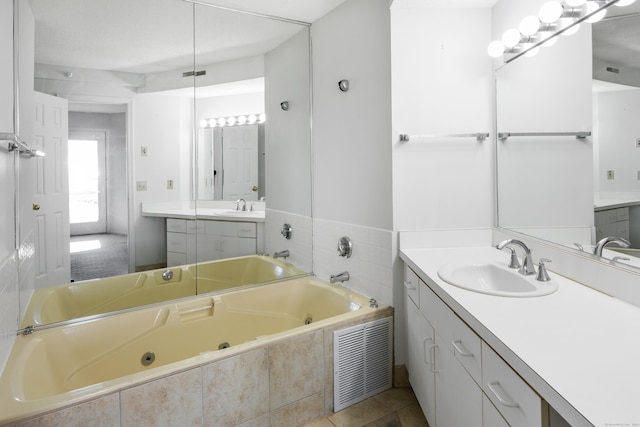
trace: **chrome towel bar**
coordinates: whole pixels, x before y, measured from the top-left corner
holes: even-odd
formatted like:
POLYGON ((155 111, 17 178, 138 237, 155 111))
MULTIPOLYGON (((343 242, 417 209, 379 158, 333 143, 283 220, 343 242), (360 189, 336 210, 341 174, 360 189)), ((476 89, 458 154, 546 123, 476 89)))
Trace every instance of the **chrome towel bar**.
POLYGON ((572 136, 578 139, 583 140, 593 134, 589 131, 580 131, 578 132, 530 132, 518 133, 506 132, 498 133, 498 139, 503 141, 511 137, 536 136, 544 137, 557 136, 572 136))
POLYGON ((489 137, 490 133, 461 133, 459 134, 426 134, 418 135, 400 134, 399 137, 400 142, 408 142, 412 139, 427 139, 450 138, 476 138, 480 142, 482 142, 489 137))

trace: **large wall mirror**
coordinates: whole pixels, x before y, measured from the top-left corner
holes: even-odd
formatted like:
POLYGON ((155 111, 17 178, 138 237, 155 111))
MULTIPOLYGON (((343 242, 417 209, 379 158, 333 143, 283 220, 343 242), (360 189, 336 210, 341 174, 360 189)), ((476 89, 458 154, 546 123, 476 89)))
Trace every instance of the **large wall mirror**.
POLYGON ((603 20, 593 24, 582 23, 578 33, 565 37, 561 36, 555 45, 541 48, 535 57, 521 56, 496 70, 496 91, 497 131, 504 138, 498 138, 497 156, 498 168, 498 226, 550 241, 593 258, 596 242, 606 237, 623 237, 630 241, 631 249, 620 248, 615 244, 606 247, 599 259, 625 269, 636 271, 640 264, 637 254, 640 246, 640 171, 638 167, 640 126, 637 119, 640 109, 640 4, 636 3, 625 7, 609 7, 603 20), (529 135, 504 137, 508 133, 523 133, 529 135))
MULTIPOLYGON (((262 233, 267 208, 311 216, 310 117, 310 38, 308 23, 183 0, 26 0, 35 19, 35 143, 47 156, 36 160, 34 179, 21 181, 21 200, 34 206, 33 214, 36 273, 35 290, 21 287, 22 301, 31 300, 20 327, 71 320, 216 290, 210 279, 204 288, 198 288, 201 273, 213 270, 203 262, 263 251, 270 235, 262 233), (169 233, 184 234, 184 254, 172 248, 169 233), (143 296, 151 281, 163 291, 149 299, 143 296), (55 192, 44 191, 47 180, 61 181, 55 192), (281 101, 291 101, 290 115, 282 116, 281 101), (254 237, 247 249, 245 240, 228 238, 229 229, 238 237, 254 237), (246 202, 247 212, 234 213, 239 198, 246 202), (49 130, 50 116, 61 125, 49 130), (97 282, 107 282, 109 291, 97 286, 97 282), (145 214, 145 206, 152 206, 152 214, 145 214), (224 235, 216 241, 210 233, 224 235)), ((269 264, 272 275, 245 277, 247 284, 309 272, 310 266, 296 266, 280 257, 269 264)))

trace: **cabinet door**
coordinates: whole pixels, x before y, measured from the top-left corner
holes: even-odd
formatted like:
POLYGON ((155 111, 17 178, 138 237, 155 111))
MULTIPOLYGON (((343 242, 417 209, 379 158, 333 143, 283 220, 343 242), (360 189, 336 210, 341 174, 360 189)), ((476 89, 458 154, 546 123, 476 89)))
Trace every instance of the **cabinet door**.
POLYGON ((415 394, 430 426, 435 426, 435 413, 436 409, 435 392, 435 375, 432 368, 432 358, 435 350, 434 343, 434 332, 433 328, 422 315, 422 314, 407 295, 406 299, 408 342, 408 365, 409 379, 415 394))
POLYGON ((256 252, 256 239, 254 238, 223 237, 222 239, 221 257, 224 258, 232 257, 255 254, 256 252))
POLYGON ((465 427, 482 426, 482 391, 449 349, 448 344, 436 332, 435 339, 436 343, 435 354, 436 386, 436 427, 465 426, 465 427))

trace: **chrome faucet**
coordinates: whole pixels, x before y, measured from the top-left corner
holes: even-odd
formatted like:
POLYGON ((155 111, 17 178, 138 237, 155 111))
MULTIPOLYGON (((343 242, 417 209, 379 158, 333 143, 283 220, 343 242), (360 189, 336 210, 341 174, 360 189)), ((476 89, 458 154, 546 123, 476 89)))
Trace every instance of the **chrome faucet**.
POLYGON ((273 257, 274 259, 281 258, 285 258, 289 257, 289 250, 285 250, 278 252, 274 253, 273 257))
POLYGON ((531 251, 522 241, 514 239, 508 239, 499 243, 496 247, 499 251, 511 245, 515 245, 519 246, 523 249, 524 253, 522 264, 518 270, 519 273, 525 275, 531 275, 536 274, 534 263, 532 258, 531 251))
POLYGON ((343 272, 336 275, 331 275, 330 278, 330 283, 342 282, 347 281, 350 279, 350 274, 346 271, 343 272))
POLYGON ((244 211, 248 210, 246 208, 246 200, 241 198, 236 201, 236 211, 240 211, 240 210, 244 211), (240 209, 240 201, 241 203, 242 201, 243 205, 242 209, 240 209))
POLYGON ((598 241, 594 249, 594 254, 601 257, 604 248, 609 244, 614 243, 622 247, 629 248, 631 244, 628 240, 618 237, 606 237, 598 241))

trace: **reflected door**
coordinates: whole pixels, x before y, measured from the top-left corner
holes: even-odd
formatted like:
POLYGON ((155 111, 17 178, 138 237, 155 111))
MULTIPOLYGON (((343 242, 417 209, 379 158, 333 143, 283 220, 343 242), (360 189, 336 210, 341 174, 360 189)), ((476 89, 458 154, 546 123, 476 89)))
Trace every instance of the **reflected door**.
POLYGON ((242 198, 246 200, 258 200, 258 125, 247 125, 241 126, 223 127, 223 155, 222 157, 224 178, 223 187, 223 200, 234 200, 242 198))
POLYGON ((71 235, 94 234, 106 233, 106 223, 105 138, 104 132, 70 132, 68 155, 70 227, 71 235))
POLYGON ((45 153, 45 157, 36 158, 29 161, 36 161, 34 170, 35 190, 33 200, 33 211, 35 219, 35 238, 36 288, 59 284, 68 283, 70 279, 69 230, 69 205, 67 195, 67 167, 68 108, 66 99, 35 92, 34 146, 45 153))

